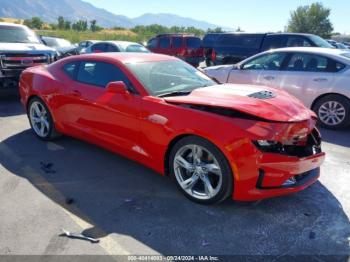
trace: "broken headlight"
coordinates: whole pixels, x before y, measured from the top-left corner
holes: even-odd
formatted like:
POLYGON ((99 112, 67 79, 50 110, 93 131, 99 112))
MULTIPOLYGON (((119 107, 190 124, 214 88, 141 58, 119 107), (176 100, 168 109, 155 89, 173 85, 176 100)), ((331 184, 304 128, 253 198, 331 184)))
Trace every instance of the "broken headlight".
POLYGON ((257 141, 253 141, 253 144, 260 150, 264 152, 272 152, 279 153, 283 152, 283 145, 279 142, 275 141, 263 140, 255 140, 257 141))

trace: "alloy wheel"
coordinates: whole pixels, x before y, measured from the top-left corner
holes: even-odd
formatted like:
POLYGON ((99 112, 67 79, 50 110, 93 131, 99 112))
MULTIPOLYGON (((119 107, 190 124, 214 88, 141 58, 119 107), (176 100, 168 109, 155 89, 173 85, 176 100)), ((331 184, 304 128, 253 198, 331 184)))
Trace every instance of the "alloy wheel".
POLYGON ((33 129, 38 136, 43 138, 47 137, 50 131, 50 123, 48 113, 45 107, 40 102, 36 101, 31 104, 29 114, 30 119, 33 129))
POLYGON ((318 113, 320 120, 325 124, 330 126, 334 126, 338 125, 344 121, 346 117, 346 110, 344 106, 340 103, 336 101, 327 101, 320 106, 318 113))
POLYGON ((213 153, 201 146, 197 145, 185 145, 178 150, 175 156, 173 166, 174 164, 174 171, 177 182, 185 192, 194 198, 201 200, 209 200, 215 197, 220 192, 222 185, 222 177, 223 179, 222 171, 218 162, 213 153))

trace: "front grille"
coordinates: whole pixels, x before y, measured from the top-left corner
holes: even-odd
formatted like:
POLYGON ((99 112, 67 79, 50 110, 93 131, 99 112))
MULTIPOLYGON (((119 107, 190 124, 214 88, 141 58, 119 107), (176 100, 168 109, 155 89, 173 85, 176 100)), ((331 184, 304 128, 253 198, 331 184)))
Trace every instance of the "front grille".
POLYGON ((0 55, 0 63, 2 68, 5 69, 24 69, 29 67, 38 65, 47 64, 50 62, 50 58, 48 55, 44 54, 13 54, 9 53, 11 54, 4 54, 0 55))

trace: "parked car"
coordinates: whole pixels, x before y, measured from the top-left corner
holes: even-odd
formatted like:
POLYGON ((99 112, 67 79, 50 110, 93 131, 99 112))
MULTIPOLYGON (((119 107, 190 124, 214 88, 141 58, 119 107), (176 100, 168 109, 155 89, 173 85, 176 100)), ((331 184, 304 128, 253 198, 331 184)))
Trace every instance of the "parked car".
POLYGON ((173 176, 179 188, 189 199, 204 204, 217 203, 229 197, 238 200, 248 201, 284 195, 302 190, 316 182, 320 174, 320 168, 325 156, 321 149, 320 135, 316 128, 316 115, 298 100, 285 92, 266 87, 243 85, 231 85, 221 86, 190 65, 174 57, 156 54, 116 53, 111 54, 104 53, 88 55, 68 57, 46 67, 38 67, 27 70, 21 75, 20 86, 21 100, 27 111, 33 132, 39 139, 52 140, 60 134, 65 134, 97 144, 141 163, 164 175, 173 176))
POLYGON ((207 66, 226 64, 234 64, 254 55, 264 51, 278 48, 302 46, 309 47, 316 47, 333 48, 333 46, 320 37, 312 34, 272 33, 263 33, 259 34, 243 33, 224 33, 222 34, 207 34, 203 40, 203 45, 205 48, 204 52, 207 66))
POLYGON ((203 51, 202 42, 200 38, 193 35, 181 34, 162 34, 155 37, 149 40, 147 44, 147 48, 153 52, 156 53, 174 56, 181 59, 194 66, 198 67, 201 62, 204 61, 204 55, 203 51))
POLYGON ((89 54, 90 53, 95 53, 114 52, 130 52, 145 53, 149 53, 150 51, 142 45, 137 43, 132 42, 120 41, 101 41, 96 43, 95 43, 88 47, 87 47, 83 53, 89 54))
POLYGON ((42 36, 40 37, 44 44, 56 50, 57 51, 58 59, 60 59, 68 56, 75 55, 79 54, 77 47, 79 46, 73 44, 69 41, 65 39, 61 38, 45 36, 42 36))
POLYGON ((21 25, 9 23, 0 23, 0 93, 5 93, 9 92, 11 93, 18 89, 18 78, 23 70, 29 67, 42 64, 48 64, 52 62, 56 59, 56 51, 42 44, 40 40, 33 31, 31 31, 28 27, 21 25))
POLYGON ((211 67, 204 69, 207 75, 214 77, 222 83, 253 84, 264 85, 277 88, 282 89, 297 97, 308 107, 316 112, 322 126, 333 129, 344 128, 350 124, 350 52, 345 50, 320 48, 284 48, 262 53, 245 60, 236 65, 211 67))
POLYGON ((337 41, 330 39, 325 40, 335 48, 338 48, 337 43, 337 41))
POLYGON ((85 49, 92 45, 93 44, 98 43, 96 42, 100 42, 102 41, 94 40, 87 40, 79 42, 78 47, 78 52, 81 53, 81 52, 85 53, 85 49))
POLYGON ((350 48, 350 43, 348 42, 344 42, 341 44, 344 44, 349 50, 350 48))

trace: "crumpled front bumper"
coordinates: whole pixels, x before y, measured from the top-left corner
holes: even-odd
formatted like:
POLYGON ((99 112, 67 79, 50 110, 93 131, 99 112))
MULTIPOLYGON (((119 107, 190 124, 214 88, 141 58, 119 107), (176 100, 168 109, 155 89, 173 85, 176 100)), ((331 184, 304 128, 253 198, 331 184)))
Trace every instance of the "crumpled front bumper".
POLYGON ((321 149, 321 136, 315 125, 314 121, 305 121, 304 123, 288 124, 282 124, 275 127, 270 134, 266 134, 263 138, 272 141, 279 141, 281 147, 265 149, 256 144, 253 139, 247 139, 232 147, 231 155, 232 163, 231 163, 234 175, 234 190, 232 198, 236 200, 247 201, 252 201, 280 196, 300 191, 308 187, 317 181, 320 175, 320 167, 325 159, 325 154, 321 149))
POLYGON ((233 198, 236 200, 249 201, 253 201, 261 199, 270 198, 289 194, 301 191, 313 184, 317 181, 320 175, 320 167, 325 159, 325 153, 320 153, 309 157, 301 158, 268 153, 264 153, 259 159, 255 168, 251 170, 251 174, 245 174, 245 178, 243 176, 235 183, 235 187, 233 198))

